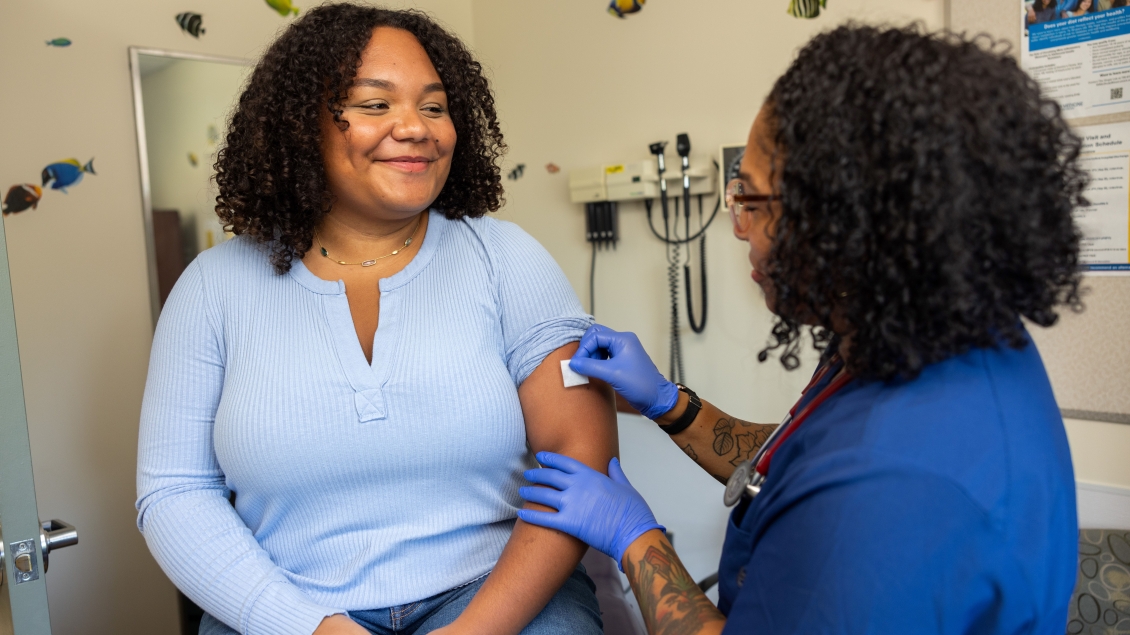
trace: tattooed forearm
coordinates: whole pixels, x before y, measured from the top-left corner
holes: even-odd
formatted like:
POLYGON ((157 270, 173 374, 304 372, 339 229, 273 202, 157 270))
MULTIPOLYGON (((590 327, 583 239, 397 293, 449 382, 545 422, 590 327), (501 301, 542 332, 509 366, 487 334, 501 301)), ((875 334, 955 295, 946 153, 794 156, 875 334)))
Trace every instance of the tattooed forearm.
POLYGON ((726 417, 718 419, 714 427, 714 437, 713 448, 715 453, 719 456, 724 456, 730 452, 734 446, 734 439, 732 433, 735 423, 735 419, 726 417))
POLYGON ((753 456, 762 445, 776 426, 759 424, 745 421, 732 417, 703 399, 699 413, 690 427, 672 436, 672 440, 694 461, 712 477, 725 485, 736 467, 753 456))
POLYGON ((747 424, 743 422, 743 425, 755 427, 751 432, 735 435, 735 444, 738 450, 737 455, 729 462, 736 467, 743 462, 752 458, 760 447, 766 442, 774 427, 769 425, 756 426, 753 424, 747 424))
POLYGON ((648 547, 643 557, 637 561, 628 558, 626 571, 636 595, 650 635, 694 635, 700 632, 705 625, 725 621, 724 617, 703 593, 688 573, 669 544, 664 540, 656 545, 648 547))

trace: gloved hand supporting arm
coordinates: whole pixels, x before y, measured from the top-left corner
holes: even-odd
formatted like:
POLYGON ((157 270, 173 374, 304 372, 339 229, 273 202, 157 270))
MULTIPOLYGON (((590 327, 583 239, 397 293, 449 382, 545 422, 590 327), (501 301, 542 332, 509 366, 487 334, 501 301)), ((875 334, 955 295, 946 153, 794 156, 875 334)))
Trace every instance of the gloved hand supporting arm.
POLYGON ((568 457, 548 452, 540 452, 536 457, 546 467, 526 471, 528 481, 548 487, 522 487, 520 493, 525 499, 559 510, 554 513, 522 509, 518 515, 526 522, 556 529, 576 537, 613 558, 627 575, 638 600, 649 631, 653 635, 675 632, 702 635, 721 633, 726 620, 699 588, 681 563, 645 501, 627 480, 616 458, 610 460, 607 477, 568 457))
POLYGON ((608 468, 608 477, 571 458, 550 452, 539 452, 536 458, 545 467, 526 471, 525 476, 530 482, 548 487, 522 487, 519 493, 526 500, 559 510, 555 513, 523 509, 518 516, 526 522, 562 531, 579 539, 613 558, 622 568, 622 558, 629 545, 642 534, 653 529, 663 530, 642 497, 629 483, 620 466, 617 457, 610 460, 608 468))

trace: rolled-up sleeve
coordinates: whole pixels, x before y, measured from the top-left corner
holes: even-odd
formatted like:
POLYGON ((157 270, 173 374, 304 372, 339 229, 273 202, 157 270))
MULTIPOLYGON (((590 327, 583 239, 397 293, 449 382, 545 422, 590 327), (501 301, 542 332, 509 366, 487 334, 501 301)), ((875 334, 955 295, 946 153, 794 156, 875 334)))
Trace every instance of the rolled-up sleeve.
POLYGON ((585 313, 574 291, 560 268, 549 253, 532 237, 512 222, 493 222, 492 243, 507 367, 516 385, 520 385, 541 363, 549 353, 580 338, 593 322, 592 317, 585 313))

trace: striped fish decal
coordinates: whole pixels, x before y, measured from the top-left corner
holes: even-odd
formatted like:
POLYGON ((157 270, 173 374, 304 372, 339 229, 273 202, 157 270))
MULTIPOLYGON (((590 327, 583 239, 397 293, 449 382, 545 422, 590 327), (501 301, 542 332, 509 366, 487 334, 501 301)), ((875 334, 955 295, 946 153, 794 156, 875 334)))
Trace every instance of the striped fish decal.
POLYGON ((826 8, 826 0, 790 0, 788 14, 794 17, 811 19, 817 17, 820 13, 821 8, 826 8))

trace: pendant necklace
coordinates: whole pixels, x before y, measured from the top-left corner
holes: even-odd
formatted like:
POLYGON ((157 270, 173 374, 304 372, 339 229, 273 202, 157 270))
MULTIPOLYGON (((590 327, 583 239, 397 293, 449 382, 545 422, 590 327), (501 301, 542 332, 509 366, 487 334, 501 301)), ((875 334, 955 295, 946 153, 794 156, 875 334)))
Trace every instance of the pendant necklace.
POLYGON ((404 241, 403 245, 390 253, 379 257, 358 262, 348 262, 337 260, 330 256, 327 250, 322 244, 316 230, 315 233, 315 240, 317 241, 321 255, 326 258, 340 265, 369 267, 375 264, 380 260, 397 255, 404 249, 410 246, 419 227, 422 221, 423 216, 421 213, 410 236, 404 241))

